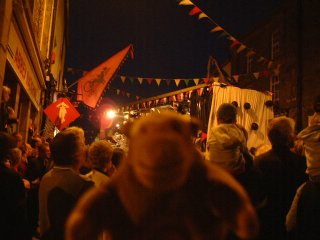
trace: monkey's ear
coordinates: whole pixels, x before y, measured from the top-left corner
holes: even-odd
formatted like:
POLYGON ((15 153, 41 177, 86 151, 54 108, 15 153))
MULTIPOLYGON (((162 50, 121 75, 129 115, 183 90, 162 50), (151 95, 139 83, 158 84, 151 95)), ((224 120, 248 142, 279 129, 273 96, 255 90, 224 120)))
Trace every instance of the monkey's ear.
POLYGON ((130 121, 126 123, 120 128, 120 133, 124 134, 127 138, 131 138, 131 134, 130 133, 133 125, 133 121, 130 121))
POLYGON ((197 136, 198 130, 202 130, 202 124, 199 119, 192 117, 191 118, 190 123, 190 127, 192 135, 195 137, 197 136))

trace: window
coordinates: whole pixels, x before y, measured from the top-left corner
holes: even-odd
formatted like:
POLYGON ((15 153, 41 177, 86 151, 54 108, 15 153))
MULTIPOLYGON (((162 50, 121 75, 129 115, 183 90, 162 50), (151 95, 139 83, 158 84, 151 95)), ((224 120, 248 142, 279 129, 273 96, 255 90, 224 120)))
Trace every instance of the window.
POLYGON ((272 51, 271 54, 272 60, 273 60, 279 57, 280 53, 280 48, 279 44, 280 40, 280 35, 279 30, 277 30, 272 33, 272 40, 271 45, 272 43, 271 50, 272 51))
POLYGON ((273 94, 273 101, 279 101, 280 99, 279 95, 280 91, 280 83, 279 76, 277 75, 273 75, 270 80, 270 90, 273 94))
POLYGON ((247 56, 247 73, 251 73, 252 71, 253 56, 247 56))

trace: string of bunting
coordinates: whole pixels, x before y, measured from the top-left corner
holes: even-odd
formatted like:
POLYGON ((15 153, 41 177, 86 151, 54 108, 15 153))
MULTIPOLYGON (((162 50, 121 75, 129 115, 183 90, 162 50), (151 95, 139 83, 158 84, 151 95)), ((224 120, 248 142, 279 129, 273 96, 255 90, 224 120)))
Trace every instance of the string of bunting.
MULTIPOLYGON (((145 82, 150 85, 154 83, 158 86, 162 85, 160 84, 165 84, 169 85, 173 83, 178 87, 183 81, 185 84, 185 86, 191 86, 193 82, 194 86, 196 86, 199 84, 204 83, 208 83, 208 78, 180 78, 170 79, 166 78, 138 77, 122 75, 116 75, 113 81, 118 78, 120 79, 122 83, 126 83, 128 82, 132 84, 136 81, 138 81, 140 85, 141 84, 145 82)), ((264 71, 256 72, 251 73, 243 74, 232 75, 232 78, 237 82, 239 82, 242 78, 253 77, 258 80, 259 78, 264 77, 270 77, 270 73, 269 69, 264 71)), ((73 74, 79 74, 84 75, 87 71, 82 70, 73 68, 68 68, 67 71, 72 73, 73 74)), ((280 66, 278 64, 277 68, 273 69, 274 74, 279 74, 279 68, 280 66)), ((118 93, 117 95, 128 95, 127 93, 123 93, 126 92, 118 89, 118 93)), ((220 77, 213 77, 213 81, 215 82, 219 82, 220 81, 220 77)))
POLYGON ((189 13, 190 16, 194 16, 198 15, 198 19, 207 19, 213 26, 213 28, 209 31, 212 33, 217 33, 220 35, 217 37, 221 38, 223 37, 231 41, 230 48, 235 49, 238 54, 242 52, 248 57, 254 57, 254 55, 257 59, 257 62, 261 64, 262 65, 267 67, 267 69, 279 68, 280 67, 273 62, 275 61, 272 61, 264 57, 259 54, 252 48, 250 48, 240 41, 234 37, 214 21, 195 4, 192 1, 188 0, 178 0, 179 4, 179 5, 192 6, 194 6, 193 7, 189 13))
POLYGON ((135 109, 142 109, 159 106, 168 104, 172 104, 174 102, 182 102, 182 101, 191 99, 192 93, 197 94, 197 96, 202 96, 206 88, 208 93, 212 92, 212 85, 210 85, 206 87, 199 87, 198 89, 190 90, 185 92, 175 93, 171 95, 166 97, 154 98, 150 100, 143 101, 143 99, 141 100, 137 103, 132 103, 126 106, 122 106, 122 111, 125 111, 135 109))

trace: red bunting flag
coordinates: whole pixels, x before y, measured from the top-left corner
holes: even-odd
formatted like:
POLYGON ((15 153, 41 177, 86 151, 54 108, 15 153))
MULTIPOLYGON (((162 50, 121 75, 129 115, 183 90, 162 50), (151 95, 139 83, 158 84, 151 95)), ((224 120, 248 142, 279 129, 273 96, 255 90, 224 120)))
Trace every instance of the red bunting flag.
POLYGON ((80 116, 79 112, 76 110, 67 98, 59 98, 58 100, 50 105, 45 109, 44 108, 44 113, 47 115, 50 120, 60 131, 64 129, 66 127, 73 121, 80 116))
POLYGON ((78 100, 81 101, 90 107, 95 108, 105 88, 109 82, 113 77, 119 68, 119 67, 129 52, 132 51, 132 45, 131 44, 122 50, 117 53, 94 69, 87 73, 86 75, 79 79, 78 84, 78 100))
POLYGON ((190 16, 192 16, 198 13, 202 12, 201 9, 197 8, 199 7, 194 7, 189 13, 190 16))

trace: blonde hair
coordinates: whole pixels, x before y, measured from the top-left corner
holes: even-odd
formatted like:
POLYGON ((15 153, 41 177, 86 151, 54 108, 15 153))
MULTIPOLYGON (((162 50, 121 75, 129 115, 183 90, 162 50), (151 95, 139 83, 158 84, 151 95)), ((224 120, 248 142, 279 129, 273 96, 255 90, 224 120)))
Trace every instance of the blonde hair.
POLYGON ((111 144, 104 140, 100 140, 100 141, 93 142, 89 147, 88 152, 88 157, 92 164, 93 168, 96 168, 100 170, 104 170, 108 163, 111 162, 111 158, 113 153, 113 148, 111 144))
POLYGON ((82 128, 75 126, 71 126, 73 127, 69 127, 64 130, 65 133, 73 133, 71 134, 75 135, 80 138, 81 142, 82 140, 84 144, 85 142, 85 137, 84 130, 82 128))

